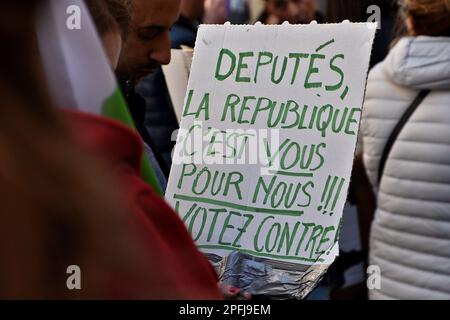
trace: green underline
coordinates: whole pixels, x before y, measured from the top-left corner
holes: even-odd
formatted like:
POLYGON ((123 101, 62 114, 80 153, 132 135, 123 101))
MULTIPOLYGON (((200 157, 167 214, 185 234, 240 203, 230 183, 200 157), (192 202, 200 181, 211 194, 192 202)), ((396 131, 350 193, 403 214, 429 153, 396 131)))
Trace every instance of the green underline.
POLYGON ((251 207, 223 201, 199 197, 194 197, 176 194, 175 193, 174 199, 184 200, 186 201, 197 202, 215 205, 244 211, 248 212, 263 213, 278 215, 293 216, 299 216, 303 215, 304 211, 283 210, 275 209, 261 208, 251 207))
POLYGON ((278 259, 291 260, 295 260, 309 262, 323 262, 326 260, 322 259, 313 259, 295 256, 287 256, 277 255, 259 252, 254 251, 246 249, 236 248, 231 246, 221 245, 198 245, 198 248, 202 249, 206 249, 225 250, 237 251, 253 255, 255 256, 273 258, 278 259))
POLYGON ((302 177, 313 177, 313 173, 304 173, 298 172, 300 173, 293 172, 281 171, 269 170, 269 173, 274 174, 289 176, 302 177))

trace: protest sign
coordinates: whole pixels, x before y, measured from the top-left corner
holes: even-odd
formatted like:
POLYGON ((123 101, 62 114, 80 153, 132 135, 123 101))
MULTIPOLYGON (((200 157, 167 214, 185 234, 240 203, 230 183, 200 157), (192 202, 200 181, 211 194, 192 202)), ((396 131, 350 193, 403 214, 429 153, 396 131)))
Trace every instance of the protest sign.
POLYGON ((191 73, 166 196, 186 224, 198 246, 204 253, 224 257, 236 251, 254 256, 296 265, 329 265, 338 253, 338 240, 343 208, 346 200, 363 103, 370 56, 376 25, 368 23, 316 24, 306 25, 204 25, 199 28, 191 73))
POLYGON ((182 116, 185 95, 188 84, 189 75, 192 62, 192 49, 186 47, 181 49, 171 49, 171 62, 167 65, 162 66, 162 68, 169 93, 173 109, 179 123, 182 116))

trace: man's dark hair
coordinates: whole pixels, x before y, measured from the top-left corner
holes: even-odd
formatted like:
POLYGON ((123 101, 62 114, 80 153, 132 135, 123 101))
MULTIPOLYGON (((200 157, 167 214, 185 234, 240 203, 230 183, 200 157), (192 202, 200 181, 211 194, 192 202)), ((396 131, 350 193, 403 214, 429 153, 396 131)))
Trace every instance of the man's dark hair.
POLYGON ((87 5, 98 31, 101 36, 117 28, 121 31, 123 38, 127 36, 131 21, 132 7, 132 0, 86 0, 86 5, 87 5))

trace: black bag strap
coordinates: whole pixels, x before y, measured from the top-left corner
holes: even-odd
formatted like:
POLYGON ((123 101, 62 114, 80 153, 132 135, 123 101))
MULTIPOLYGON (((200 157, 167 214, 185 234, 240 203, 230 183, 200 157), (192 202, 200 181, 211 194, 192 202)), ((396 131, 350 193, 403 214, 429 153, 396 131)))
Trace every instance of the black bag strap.
POLYGON ((391 150, 397 138, 405 125, 411 116, 417 108, 422 102, 425 98, 430 92, 430 90, 422 90, 407 109, 395 127, 388 139, 383 151, 378 170, 378 184, 380 184, 386 162, 389 156, 391 150))

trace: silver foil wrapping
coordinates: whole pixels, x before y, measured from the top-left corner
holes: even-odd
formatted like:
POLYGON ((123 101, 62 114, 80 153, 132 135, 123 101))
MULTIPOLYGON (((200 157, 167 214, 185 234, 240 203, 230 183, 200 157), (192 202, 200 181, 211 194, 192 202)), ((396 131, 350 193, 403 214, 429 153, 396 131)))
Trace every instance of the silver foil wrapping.
POLYGON ((280 300, 283 299, 296 299, 300 300, 306 298, 311 291, 316 287, 328 269, 329 265, 318 264, 310 265, 302 265, 255 257, 250 255, 239 252, 233 252, 227 256, 223 257, 215 255, 207 254, 208 259, 211 261, 217 272, 221 281, 239 288, 254 295, 263 296, 268 299, 280 300))

